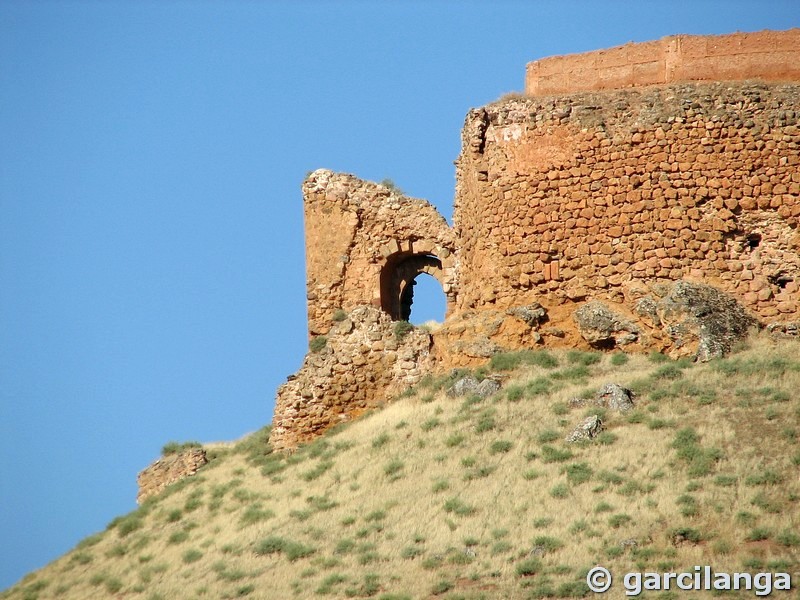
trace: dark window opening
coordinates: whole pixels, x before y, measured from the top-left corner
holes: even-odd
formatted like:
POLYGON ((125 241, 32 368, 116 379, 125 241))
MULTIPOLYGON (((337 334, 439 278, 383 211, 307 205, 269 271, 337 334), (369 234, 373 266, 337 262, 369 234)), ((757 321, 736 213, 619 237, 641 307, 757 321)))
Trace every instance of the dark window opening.
POLYGON ((609 351, 614 350, 617 346, 615 338, 610 337, 608 338, 600 339, 590 344, 593 348, 598 350, 609 351))
POLYGON ((768 281, 772 284, 777 286, 780 289, 785 289, 788 284, 793 281, 793 277, 781 272, 774 275, 767 276, 768 281))
POLYGON ((752 233, 747 236, 745 243, 745 247, 750 249, 754 249, 758 247, 762 239, 761 234, 757 233, 752 233))

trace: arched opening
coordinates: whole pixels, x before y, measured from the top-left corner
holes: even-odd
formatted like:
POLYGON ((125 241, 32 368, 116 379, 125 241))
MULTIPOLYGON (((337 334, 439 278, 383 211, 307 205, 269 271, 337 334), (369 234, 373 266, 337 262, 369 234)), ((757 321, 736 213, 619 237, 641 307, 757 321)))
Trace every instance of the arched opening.
MULTIPOLYGON (((445 317, 447 301, 441 285, 434 277, 425 273, 421 273, 404 289, 404 298, 407 297, 408 312, 405 318, 416 326, 431 321, 442 323, 445 317)), ((405 308, 406 302, 405 298, 403 304, 405 308)))
POLYGON ((395 320, 404 320, 419 324, 430 320, 443 321, 446 310, 447 301, 440 280, 442 268, 440 259, 430 254, 415 254, 407 252, 401 252, 389 257, 381 272, 381 307, 395 320), (431 277, 420 277, 420 275, 428 275, 431 277))

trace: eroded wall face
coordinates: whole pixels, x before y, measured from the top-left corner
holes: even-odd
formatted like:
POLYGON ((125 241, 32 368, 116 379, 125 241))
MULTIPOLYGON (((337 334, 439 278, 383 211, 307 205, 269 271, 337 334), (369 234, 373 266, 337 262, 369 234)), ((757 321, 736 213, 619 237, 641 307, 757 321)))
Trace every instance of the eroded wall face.
POLYGON ((450 308, 456 303, 455 237, 445 219, 426 201, 406 197, 392 188, 325 170, 317 170, 303 183, 309 336, 313 345, 300 370, 278 389, 270 441, 277 450, 289 450, 391 398, 417 382, 433 365, 431 336, 426 331, 395 327, 401 315, 400 302, 403 290, 418 273, 429 273, 441 283, 450 308))
POLYGON ((751 79, 774 81, 797 81, 800 77, 800 63, 797 58, 800 47, 800 28, 784 31, 766 31, 715 36, 670 36, 656 41, 629 44, 613 48, 572 55, 550 57, 529 63, 526 68, 526 94, 533 96, 564 94, 581 91, 606 90, 689 81, 741 81, 751 79))
POLYGON ((386 291, 381 289, 381 281, 390 277, 382 271, 387 265, 400 264, 402 259, 417 255, 433 255, 441 261, 441 268, 431 272, 441 283, 449 305, 454 303, 456 293, 454 259, 455 240, 453 232, 443 217, 426 201, 407 197, 385 186, 361 180, 350 175, 318 170, 311 174, 303 184, 305 229, 306 233, 306 262, 309 336, 324 335, 332 325, 332 317, 339 308, 348 312, 357 306, 370 305, 379 308, 387 304, 386 291))
POLYGON ((764 320, 790 320, 798 317, 800 182, 800 85, 719 83, 674 85, 637 90, 511 100, 471 111, 466 120, 457 179, 455 226, 459 249, 459 283, 458 310, 507 308, 537 301, 549 307, 600 297, 621 303, 635 282, 686 279, 711 284, 731 294, 764 320))

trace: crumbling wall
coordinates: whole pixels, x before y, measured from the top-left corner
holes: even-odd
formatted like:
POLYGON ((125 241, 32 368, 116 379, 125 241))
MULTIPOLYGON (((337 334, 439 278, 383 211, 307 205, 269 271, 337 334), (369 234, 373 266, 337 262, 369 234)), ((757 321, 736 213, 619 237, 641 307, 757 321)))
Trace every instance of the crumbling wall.
POLYGON ((668 83, 696 79, 800 79, 800 30, 703 38, 683 36, 581 56, 540 61, 528 66, 527 97, 503 101, 469 112, 463 129, 457 176, 453 229, 426 201, 408 198, 391 187, 324 170, 313 171, 303 184, 306 248, 309 335, 314 351, 308 354, 301 370, 279 389, 271 439, 277 449, 290 449, 329 428, 397 395, 426 371, 481 362, 498 351, 536 345, 627 347, 707 358, 723 352, 754 323, 799 321, 800 239, 797 229, 800 216, 800 86, 796 83, 668 83), (439 279, 448 302, 446 323, 432 335, 420 328, 402 336, 395 323, 407 316, 411 283, 422 272, 439 279), (580 80, 591 90, 657 84, 633 89, 574 93, 580 80))
POLYGON ((410 329, 396 326, 387 313, 376 307, 360 306, 329 328, 324 344, 307 355, 300 370, 279 388, 270 440, 274 448, 280 450, 291 449, 335 425, 347 421, 393 397, 419 381, 425 372, 433 368, 431 335, 424 329, 410 329))
POLYGON ((798 318, 800 183, 800 86, 751 83, 675 84, 637 90, 511 100, 471 111, 467 117, 458 167, 455 220, 458 245, 460 290, 456 311, 505 309, 538 301, 547 308, 551 324, 562 323, 567 330, 577 304, 593 297, 632 306, 641 284, 683 279, 710 284, 734 296, 763 320, 798 318))
POLYGON ((136 501, 140 504, 149 497, 157 494, 169 485, 187 477, 195 475, 199 469, 208 462, 205 450, 201 448, 192 448, 184 451, 162 457, 140 472, 137 478, 138 490, 136 501))
POLYGON ((392 187, 361 180, 353 176, 320 169, 310 174, 303 184, 309 335, 324 335, 331 326, 331 318, 338 309, 349 311, 358 306, 369 305, 381 308, 395 318, 399 318, 399 301, 404 289, 417 274, 424 272, 434 276, 441 284, 448 301, 448 311, 453 305, 456 297, 455 238, 445 219, 426 201, 407 197, 392 187))
POLYGON ((396 328, 394 323, 408 319, 415 278, 424 273, 437 278, 447 299, 448 314, 456 302, 457 292, 454 233, 442 216, 427 201, 410 198, 392 186, 363 181, 351 175, 320 169, 310 174, 303 184, 306 252, 308 327, 312 348, 300 370, 279 389, 270 441, 276 449, 290 449, 326 430, 396 396, 433 367, 431 334, 423 329, 396 328))
POLYGON ((633 43, 609 49, 571 55, 550 57, 529 63, 526 70, 526 94, 533 96, 564 94, 582 91, 604 90, 692 81, 740 81, 751 79, 770 81, 797 81, 800 77, 800 63, 797 58, 800 47, 800 28, 786 31, 768 31, 711 36, 678 35, 644 43, 633 43))

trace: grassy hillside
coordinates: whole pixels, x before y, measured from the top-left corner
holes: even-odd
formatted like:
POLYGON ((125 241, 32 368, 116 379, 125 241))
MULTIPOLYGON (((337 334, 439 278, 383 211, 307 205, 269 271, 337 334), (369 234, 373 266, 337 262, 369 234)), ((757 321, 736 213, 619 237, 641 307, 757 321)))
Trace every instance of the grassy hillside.
MULTIPOLYGON (((501 391, 489 398, 446 396, 447 378, 429 378, 395 402, 286 457, 270 453, 264 429, 216 456, 196 477, 185 480, 82 542, 72 551, 0 595, 4 599, 66 598, 195 599, 240 598, 556 598, 590 595, 583 580, 588 569, 600 563, 619 576, 630 570, 677 571, 710 564, 716 571, 785 571, 793 573, 795 588, 800 584, 800 344, 757 338, 728 358, 701 365, 654 356, 537 351, 498 355, 478 375, 499 374, 505 377, 501 391), (571 397, 589 397, 608 381, 622 384, 636 391, 636 408, 625 415, 591 407, 570 408, 571 397), (591 442, 575 445, 562 439, 589 414, 600 414, 607 430, 591 442)), ((682 597, 679 592, 657 593, 646 597, 682 597)), ((617 584, 606 597, 625 597, 617 584)), ((752 598, 753 591, 725 595, 752 598)))

